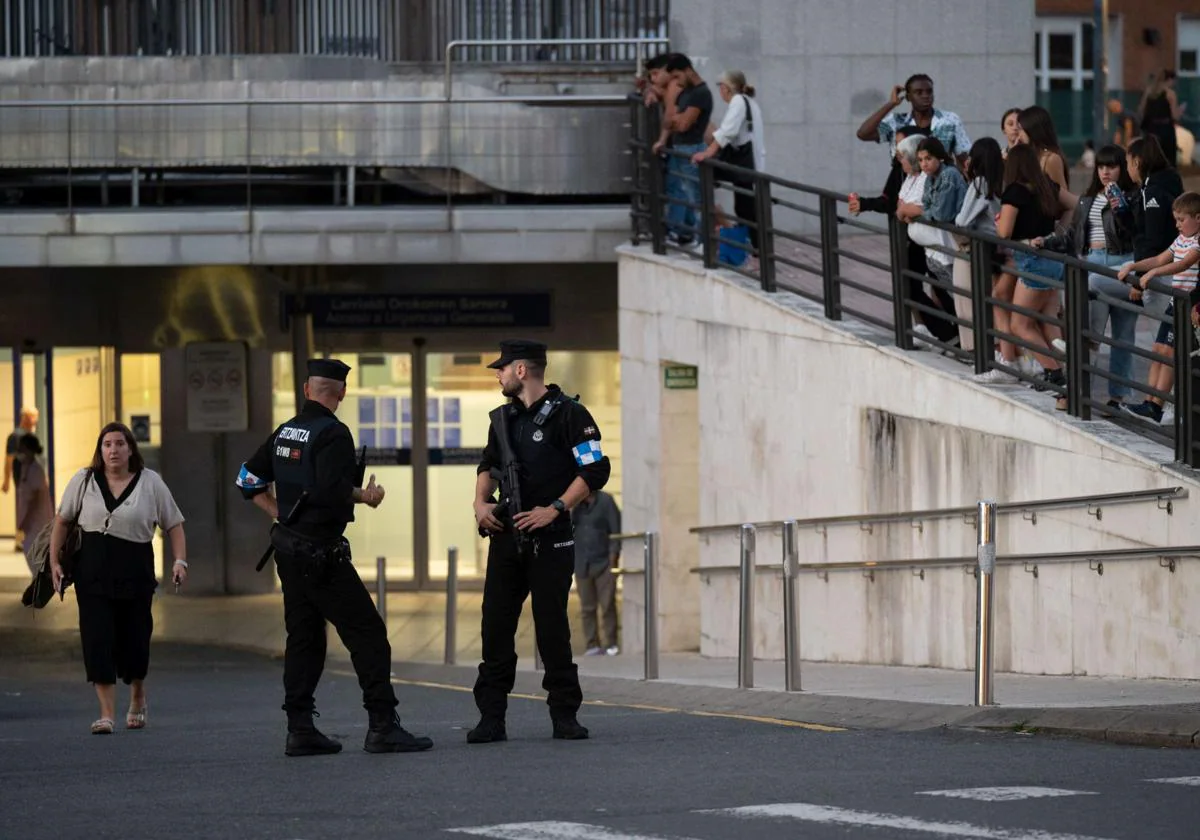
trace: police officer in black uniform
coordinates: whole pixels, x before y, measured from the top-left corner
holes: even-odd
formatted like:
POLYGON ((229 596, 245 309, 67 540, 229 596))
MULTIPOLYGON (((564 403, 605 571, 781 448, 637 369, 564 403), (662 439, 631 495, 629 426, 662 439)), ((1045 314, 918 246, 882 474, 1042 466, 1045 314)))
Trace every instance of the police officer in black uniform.
POLYGON ((574 542, 570 511, 592 492, 605 486, 612 468, 601 448, 601 436, 588 410, 553 384, 545 385, 546 345, 531 340, 501 341, 501 356, 488 366, 496 370, 502 393, 511 401, 494 410, 486 448, 478 468, 474 510, 480 531, 491 536, 482 610, 482 659, 473 693, 482 719, 467 735, 468 743, 486 743, 506 740, 507 695, 513 690, 517 659, 514 640, 525 597, 531 596, 538 648, 546 670, 543 680, 555 738, 574 740, 588 738, 588 730, 576 721, 582 695, 571 648, 567 604, 574 568, 574 542), (515 461, 520 507, 513 510, 511 489, 504 478, 506 448, 515 461), (507 428, 509 447, 501 446, 498 428, 507 428), (499 477, 500 499, 492 498, 499 477))
POLYGON ((353 565, 344 529, 354 518, 354 504, 378 507, 385 494, 372 475, 366 487, 362 487, 363 469, 356 461, 352 433, 333 414, 346 394, 347 364, 331 359, 309 360, 304 388, 305 400, 300 414, 276 429, 241 470, 236 482, 245 496, 278 521, 271 529, 271 542, 282 587, 287 635, 283 676, 288 727, 285 754, 293 756, 339 753, 342 744, 323 735, 314 725, 314 692, 323 670, 326 654, 326 621, 333 624, 351 655, 370 720, 363 750, 374 753, 423 751, 433 747, 430 738, 411 735, 400 725, 395 694, 390 681, 391 653, 386 628, 353 565))

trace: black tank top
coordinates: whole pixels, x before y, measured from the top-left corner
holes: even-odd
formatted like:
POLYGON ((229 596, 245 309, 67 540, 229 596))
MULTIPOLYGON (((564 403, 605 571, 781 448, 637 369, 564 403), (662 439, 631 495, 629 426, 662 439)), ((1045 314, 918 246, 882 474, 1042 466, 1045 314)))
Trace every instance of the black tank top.
POLYGON ((1165 91, 1147 100, 1142 126, 1144 130, 1173 126, 1174 122, 1170 105, 1165 91))

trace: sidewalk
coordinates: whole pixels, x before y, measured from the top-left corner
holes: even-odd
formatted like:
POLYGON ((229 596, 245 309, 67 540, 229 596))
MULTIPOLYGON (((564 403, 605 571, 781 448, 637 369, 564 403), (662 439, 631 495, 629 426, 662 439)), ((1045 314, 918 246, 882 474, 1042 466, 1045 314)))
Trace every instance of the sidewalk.
MULTIPOLYGON (((576 657, 588 699, 595 703, 646 706, 683 713, 736 715, 781 724, 910 731, 944 727, 964 727, 1064 734, 1118 742, 1162 746, 1200 746, 1200 682, 997 674, 994 685, 997 707, 974 708, 972 673, 928 668, 802 662, 802 693, 785 693, 782 662, 756 661, 754 690, 736 688, 737 662, 685 653, 662 654, 659 681, 643 682, 642 655, 576 657)), ((460 593, 457 615, 457 666, 443 663, 445 600, 440 593, 391 593, 388 598, 388 623, 397 681, 428 683, 464 690, 471 686, 479 653, 480 592, 460 593)), ((284 643, 280 595, 179 598, 172 593, 154 599, 156 640, 244 649, 279 657, 284 643)), ((0 627, 36 633, 75 630, 78 619, 71 594, 38 612, 20 606, 14 580, 0 587, 0 627)), ((518 632, 519 670, 516 691, 541 698, 541 675, 534 671, 532 624, 526 608, 518 632)), ((328 649, 337 669, 349 669, 349 656, 332 632, 328 649)), ((580 639, 577 602, 571 600, 573 637, 580 639)))

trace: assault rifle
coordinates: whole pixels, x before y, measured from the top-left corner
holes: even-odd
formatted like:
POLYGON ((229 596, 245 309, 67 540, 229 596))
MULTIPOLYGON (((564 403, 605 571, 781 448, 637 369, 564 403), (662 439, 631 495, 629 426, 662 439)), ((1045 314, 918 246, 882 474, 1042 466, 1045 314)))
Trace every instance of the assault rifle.
MULTIPOLYGON (((519 551, 524 552, 530 542, 530 536, 516 527, 513 517, 524 510, 521 497, 520 484, 520 466, 516 459, 509 432, 508 419, 510 408, 507 404, 494 409, 490 414, 490 419, 498 441, 502 463, 500 469, 492 468, 490 475, 499 482, 499 499, 494 496, 488 500, 497 504, 492 513, 494 517, 512 531, 513 537, 519 551)), ((480 536, 489 536, 481 527, 480 536)))

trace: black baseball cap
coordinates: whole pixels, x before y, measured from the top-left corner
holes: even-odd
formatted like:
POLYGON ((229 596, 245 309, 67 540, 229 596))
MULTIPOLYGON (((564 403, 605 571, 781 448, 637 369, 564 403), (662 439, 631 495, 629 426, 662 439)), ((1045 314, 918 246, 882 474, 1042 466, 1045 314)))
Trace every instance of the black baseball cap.
POLYGON ((309 359, 307 363, 307 372, 309 376, 326 378, 344 383, 351 368, 340 360, 334 359, 309 359))
POLYGON ((515 361, 524 360, 535 362, 545 365, 547 345, 536 341, 519 339, 500 341, 500 357, 486 367, 493 369, 500 369, 515 361))

